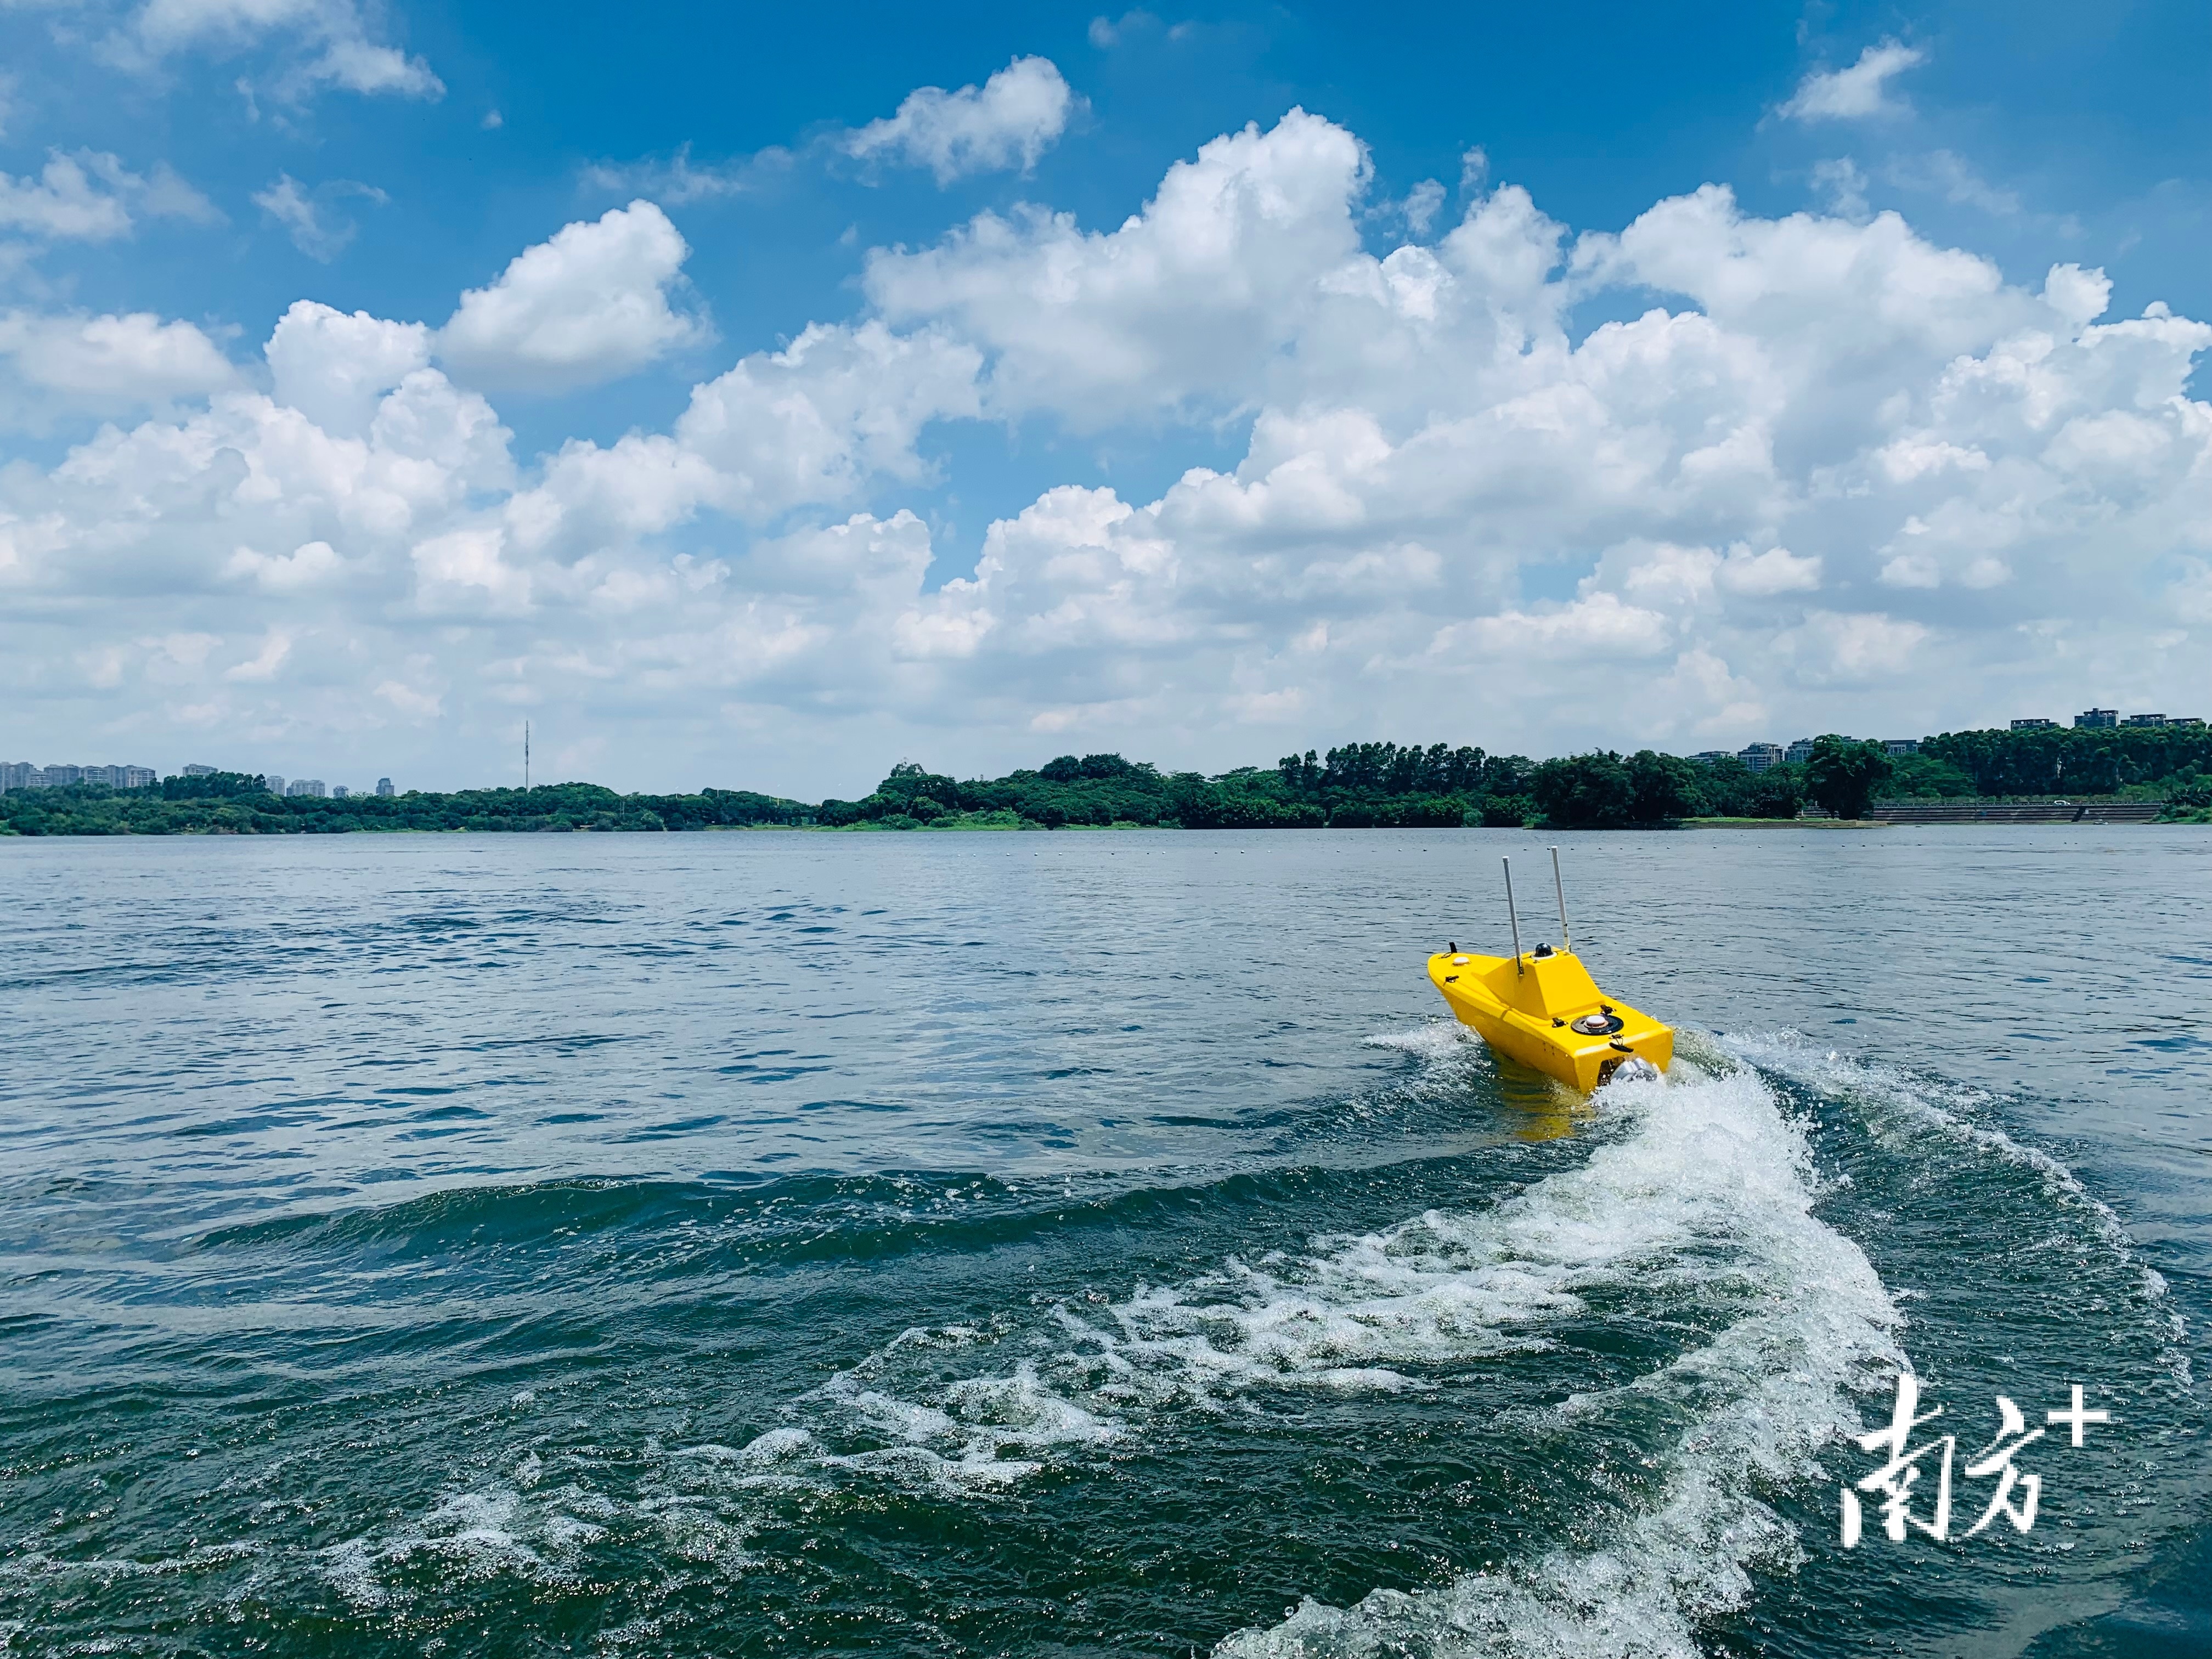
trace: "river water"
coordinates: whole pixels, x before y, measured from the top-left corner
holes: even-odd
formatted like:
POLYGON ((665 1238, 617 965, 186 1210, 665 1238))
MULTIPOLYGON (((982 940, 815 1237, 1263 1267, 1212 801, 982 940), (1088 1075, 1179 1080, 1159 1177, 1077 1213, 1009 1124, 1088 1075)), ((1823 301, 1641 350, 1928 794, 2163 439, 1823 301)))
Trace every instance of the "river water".
MULTIPOLYGON (((1498 856, 1515 855, 1528 938, 1556 938, 1542 847, 1523 832, 399 837, 11 842, 0 848, 0 1650, 167 1655, 1224 1655, 2169 1654, 2212 1652, 2212 1474, 2202 1410, 2212 1292, 2212 832, 2059 827, 1577 836, 1564 842, 1577 945, 1606 988, 1682 1028, 1674 1073, 1571 1102, 1444 1022, 1421 965, 1443 943, 1501 949, 1498 856), (1857 1548, 1841 1547, 1839 1491, 1880 1463, 1845 1437, 1887 1423, 1901 1365, 1956 1443, 1951 1535, 1887 1537, 1875 1495, 1857 1548), (2035 1522, 1966 1537, 2003 1477, 1966 1478, 2010 1398, 2036 1429, 2081 1386, 2109 1422, 2053 1425, 2013 1459, 2040 1484, 2035 1522)), ((1929 1519, 1938 1465, 1928 1455, 1911 1514, 1929 1519)))

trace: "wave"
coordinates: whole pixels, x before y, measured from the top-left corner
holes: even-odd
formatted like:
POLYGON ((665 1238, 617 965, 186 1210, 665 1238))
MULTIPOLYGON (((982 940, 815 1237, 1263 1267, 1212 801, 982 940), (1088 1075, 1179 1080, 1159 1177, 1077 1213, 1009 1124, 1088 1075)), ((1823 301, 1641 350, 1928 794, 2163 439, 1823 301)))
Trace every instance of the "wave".
POLYGON ((1817 1449, 1858 1418, 1849 1395, 1899 1363, 1897 1309, 1859 1247, 1813 1216, 1816 1185, 1804 1133, 1753 1073, 1711 1077, 1685 1063, 1669 1082, 1622 1085, 1607 1092, 1613 1134, 1579 1167, 1553 1173, 1486 1211, 1430 1210, 1375 1233, 1318 1237, 1309 1255, 1238 1261, 1176 1286, 1145 1286, 1104 1308, 1057 1308, 1058 1344, 1006 1371, 900 1393, 890 1379, 919 1352, 994 1346, 1006 1333, 960 1327, 909 1334, 810 1397, 816 1418, 738 1449, 693 1449, 732 1469, 810 1486, 836 1474, 863 1473, 957 1492, 997 1492, 1101 1449, 1141 1440, 1160 1412, 1220 1410, 1231 1399, 1278 1391, 1397 1392, 1437 1388, 1437 1375, 1548 1343, 1547 1328, 1622 1293, 1719 1328, 1706 1340, 1620 1389, 1572 1395, 1552 1410, 1557 1428, 1656 1416, 1674 1431, 1656 1451, 1669 1473, 1657 1504, 1624 1520, 1603 1550, 1549 1554, 1517 1569, 1467 1575, 1441 1591, 1377 1593, 1350 1610, 1310 1603, 1278 1628, 1232 1636, 1221 1650, 1233 1656, 1455 1650, 1691 1655, 1696 1621, 1747 1601, 1753 1565, 1794 1559, 1795 1535, 1759 1492, 1809 1474, 1817 1449))
POLYGON ((1626 1279, 1660 1301, 1700 1305, 1723 1322, 1710 1340, 1621 1388, 1569 1396, 1553 1413, 1561 1426, 1653 1408, 1673 1433, 1654 1450, 1665 1474, 1656 1502, 1614 1522, 1597 1549, 1552 1551, 1526 1563, 1467 1573, 1433 1590, 1378 1590, 1348 1609, 1309 1601, 1279 1626, 1231 1635, 1217 1651, 1240 1659, 1419 1653, 1668 1656, 1698 1655, 1697 1624, 1748 1602, 1753 1569, 1792 1567, 1802 1557, 1794 1531, 1761 1493, 1814 1474, 1821 1446, 1859 1420, 1850 1395, 1899 1363, 1898 1309, 1860 1247, 1812 1213, 1818 1188, 1805 1132, 1753 1072, 1713 1076, 1680 1060, 1670 1080, 1607 1091, 1633 1117, 1626 1133, 1598 1149, 1583 1169, 1552 1176, 1492 1213, 1456 1224, 1509 1249, 1537 1287, 1562 1296, 1626 1279))
POLYGON ((2045 1149, 2021 1142, 1991 1120, 2001 1098, 1986 1089, 1910 1070, 1887 1062, 1847 1055, 1791 1030, 1727 1035, 1717 1040, 1722 1052, 1764 1071, 1853 1103, 1872 1133, 1907 1151, 1919 1165, 1948 1163, 1948 1154, 1960 1152, 2032 1176, 2046 1208, 2075 1220, 2085 1237, 2135 1278, 2140 1299, 2154 1307, 2164 1346, 2158 1362, 2183 1392, 2194 1390, 2185 1319, 2173 1304, 2166 1278, 2141 1257, 2118 1213, 2092 1193, 2071 1168, 2045 1149))
MULTIPOLYGON (((1905 1249, 1916 1273, 1956 1262, 1958 1240, 1974 1237, 1990 1255, 1984 1295, 1949 1298, 1917 1339, 1938 1362, 1974 1371, 2081 1352, 2074 1331, 2084 1310, 2119 1316, 2100 1337, 2109 1367, 2099 1378, 2143 1433, 2191 1392, 2183 1324, 2160 1276, 2140 1259, 2118 1217, 2057 1157, 2015 1138, 1995 1121, 2003 1102, 1987 1091, 1833 1051, 1787 1032, 1713 1038, 1686 1032, 1680 1053, 1711 1079, 1676 1068, 1688 1091, 1658 1094, 1670 1113, 1699 1099, 1731 1099, 1738 1128, 1750 1132, 1735 1172, 1772 1185, 1732 1216, 1727 1251, 1763 1285, 1709 1341, 1618 1391, 1677 1405, 1674 1437, 1656 1459, 1666 1475, 1653 1502, 1595 1528, 1596 1547, 1554 1549, 1423 1590, 1379 1589, 1348 1608, 1308 1601, 1278 1625, 1241 1631, 1218 1644, 1219 1659, 1360 1659, 1380 1655, 1572 1655, 1577 1659, 1687 1659, 1704 1651, 1699 1626, 1750 1603, 1754 1572, 1805 1569, 1809 1557, 1777 1504, 1817 1473, 1823 1446, 1858 1425, 1851 1396, 1905 1364, 1897 1302, 1924 1292, 1884 1291, 1863 1248, 1814 1215, 1813 1205, 1873 1205, 1870 1236, 1905 1249), (1840 1166, 1816 1180, 1810 1138, 1834 1135, 1840 1166), (1844 1110, 1800 1115, 1785 1096, 1795 1086, 1844 1110)), ((2132 1464, 2124 1476, 2070 1470, 2068 1496, 2081 1516, 2113 1515, 2124 1539, 2138 1539, 2158 1509, 2194 1510, 2199 1460, 2185 1452, 2132 1464)), ((1592 1170, 1623 1151, 1641 1162, 1664 1120, 1648 1115, 1627 1139, 1594 1156, 1592 1170)), ((1559 1407, 1562 1424, 1617 1411, 1615 1399, 1587 1395, 1559 1407)), ((2073 1595, 2093 1606, 2100 1566, 2085 1549, 2073 1595)), ((2087 1532, 2051 1547, 2063 1552, 2112 1542, 2087 1532)))
MULTIPOLYGON (((826 1503, 874 1505, 894 1492, 923 1502, 994 1504, 1029 1486, 1188 1443, 1177 1419, 1288 1412, 1316 1397, 1386 1396, 1448 1416, 1477 1392, 1492 1405, 1473 1431, 1543 1449, 1559 1473, 1512 1529, 1526 1553, 1429 1588, 1378 1589, 1348 1607, 1309 1600, 1278 1625, 1236 1632, 1219 1644, 1224 1659, 1463 1653, 1690 1659, 1708 1622, 1750 1603, 1757 1574, 1799 1571, 1808 1559, 1794 1525, 1824 1449, 1861 1425, 1855 1398, 1880 1392, 1904 1358, 1899 1306, 1861 1245, 1821 1218, 1826 1207, 1875 1198, 1847 1173, 1816 1170, 1814 1145, 1838 1132, 1881 1148, 1891 1181, 1923 1182, 1958 1162, 1929 1152, 1973 1151, 1990 1203, 2030 1229, 2076 1211, 2101 1273, 2124 1241, 2116 1220, 2058 1161, 1978 1119, 1980 1099, 1782 1038, 1688 1036, 1668 1079, 1616 1084, 1597 1097, 1584 1136, 1521 1167, 1537 1176, 1490 1204, 1437 1204, 1381 1229, 1311 1236, 1301 1249, 1226 1255, 1212 1272, 904 1334, 781 1408, 784 1422, 744 1443, 647 1448, 644 1476, 622 1500, 538 1480, 534 1453, 505 1477, 447 1497, 418 1522, 326 1552, 321 1570, 360 1608, 406 1597, 422 1576, 506 1572, 549 1586, 572 1582, 602 1528, 731 1573, 775 1565, 750 1553, 763 1531, 826 1503), (1504 1367, 1583 1377, 1593 1333, 1617 1362, 1575 1393, 1498 1389, 1504 1367), (1796 1082, 1851 1105, 1841 1120, 1790 1105, 1796 1082), (1631 1466, 1626 1480, 1572 1466, 1611 1457, 1631 1466), (1654 1339, 1621 1359, 1623 1319, 1654 1339)), ((1437 1085, 1484 1062, 1461 1038, 1385 1032, 1437 1085)), ((965 1192, 991 1208, 1012 1196, 969 1176, 906 1188, 933 1208, 965 1192)), ((1152 1191, 1098 1200, 1140 1228, 1152 1191)), ((1206 1189, 1235 1209, 1250 1198, 1247 1175, 1206 1189)))
MULTIPOLYGON (((1235 1258, 1190 1279, 969 1324, 909 1331, 785 1407, 786 1422, 744 1444, 659 1448, 621 1522, 655 1528, 670 1551, 743 1567, 749 1538, 793 1504, 878 1484, 954 1503, 994 1498, 1040 1478, 1159 1445, 1169 1420, 1313 1396, 1421 1395, 1480 1383, 1486 1366, 1568 1340, 1562 1328, 1631 1304, 1700 1335, 1649 1374, 1516 1413, 1515 1432, 1628 1435, 1668 1473, 1656 1507, 1548 1517, 1565 1531, 1613 1530, 1606 1548, 1463 1577, 1443 1591, 1379 1592, 1350 1610, 1310 1604, 1279 1627, 1231 1638, 1225 1653, 1380 1652, 1392 1644, 1510 1644, 1549 1629, 1573 1652, 1689 1653, 1696 1620, 1743 1602, 1755 1562, 1788 1559, 1794 1540, 1759 1491, 1804 1475, 1820 1443, 1857 1419, 1846 1395, 1898 1362, 1896 1308, 1859 1248, 1812 1216, 1816 1186, 1804 1133, 1752 1071, 1711 1076, 1685 1061, 1669 1079, 1610 1087, 1589 1155, 1484 1208, 1429 1207, 1386 1229, 1313 1237, 1305 1250, 1235 1258)), ((607 1516, 579 1508, 590 1493, 533 1491, 520 1475, 450 1498, 419 1522, 328 1552, 323 1571, 359 1607, 379 1605, 386 1576, 415 1560, 558 1580, 607 1516)), ((1463 1066, 1465 1052, 1438 1050, 1432 1064, 1463 1066)))

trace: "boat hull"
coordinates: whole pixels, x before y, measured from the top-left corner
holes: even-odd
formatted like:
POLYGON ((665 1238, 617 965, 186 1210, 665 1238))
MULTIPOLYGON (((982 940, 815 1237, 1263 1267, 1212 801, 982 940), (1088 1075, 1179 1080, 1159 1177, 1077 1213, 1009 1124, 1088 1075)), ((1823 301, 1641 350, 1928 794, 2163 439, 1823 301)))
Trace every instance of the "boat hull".
POLYGON ((1630 1060, 1644 1060, 1662 1073, 1672 1064, 1673 1030, 1630 1006, 1603 996, 1576 957, 1568 951, 1516 958, 1442 952, 1428 959, 1429 976, 1456 1018, 1476 1030, 1491 1047, 1583 1093, 1593 1092, 1630 1060), (1610 1028, 1595 1031, 1575 1030, 1578 1019, 1610 1028))

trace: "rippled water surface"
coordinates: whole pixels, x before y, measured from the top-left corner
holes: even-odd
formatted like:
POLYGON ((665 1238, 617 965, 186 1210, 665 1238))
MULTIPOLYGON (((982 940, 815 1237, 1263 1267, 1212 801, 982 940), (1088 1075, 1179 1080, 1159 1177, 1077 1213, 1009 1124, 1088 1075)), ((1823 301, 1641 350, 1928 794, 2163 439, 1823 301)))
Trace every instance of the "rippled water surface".
POLYGON ((2212 832, 2064 827, 1579 836, 1565 843, 1577 945, 1608 988, 1683 1027, 1674 1073, 1575 1102, 1507 1069, 1439 1016, 1421 959, 1446 941, 1500 949, 1499 854, 1526 870, 1524 929, 1555 938, 1540 846, 1514 832, 421 837, 0 844, 0 1651, 170 1655, 1285 1654, 2190 1654, 2212 1652, 2212 1479, 2200 1382, 2212 1247, 2212 832), (1958 1447, 1953 1539, 1838 1543, 1838 1489, 1875 1465, 1844 1436, 1887 1420, 1897 1367, 1916 1370, 1958 1447), (2113 1420, 2021 1449, 2042 1486, 2035 1526, 1962 1538, 1996 1487, 1963 1471, 1998 1432, 2000 1394, 2039 1427, 2078 1382, 2113 1420))

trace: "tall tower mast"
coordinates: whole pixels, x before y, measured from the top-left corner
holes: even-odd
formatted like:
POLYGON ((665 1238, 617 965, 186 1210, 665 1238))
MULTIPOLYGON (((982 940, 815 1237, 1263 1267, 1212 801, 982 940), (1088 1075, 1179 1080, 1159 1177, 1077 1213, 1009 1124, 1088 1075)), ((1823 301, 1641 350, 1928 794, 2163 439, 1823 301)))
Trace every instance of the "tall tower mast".
POLYGON ((526 792, 530 788, 530 723, 526 719, 526 723, 525 746, 525 783, 526 792))

